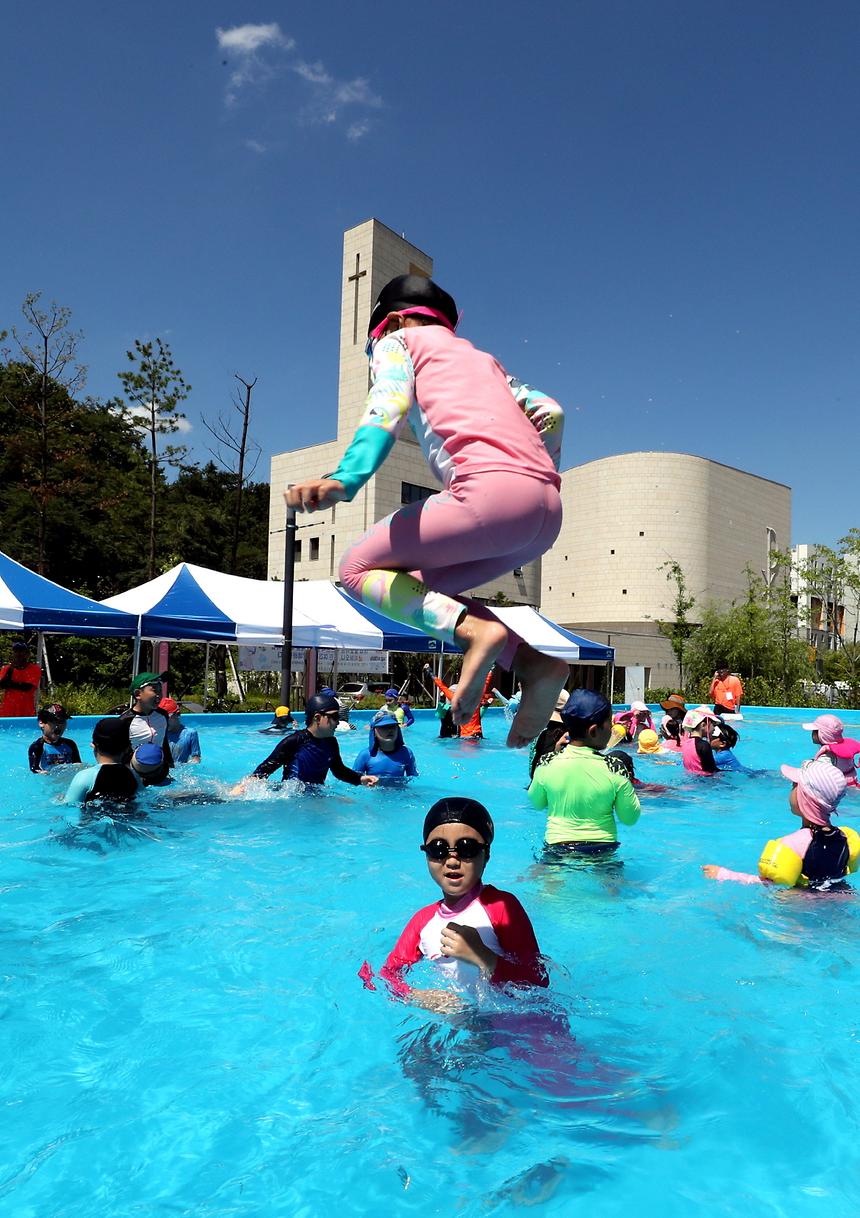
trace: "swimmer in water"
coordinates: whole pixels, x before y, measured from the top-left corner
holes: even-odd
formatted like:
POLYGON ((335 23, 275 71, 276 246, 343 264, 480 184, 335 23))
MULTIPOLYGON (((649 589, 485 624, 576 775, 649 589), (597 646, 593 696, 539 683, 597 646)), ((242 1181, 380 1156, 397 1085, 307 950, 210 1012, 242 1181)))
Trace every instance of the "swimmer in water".
POLYGON ((259 730, 261 734, 275 734, 282 735, 292 731, 298 730, 298 724, 292 714, 291 709, 287 706, 280 706, 275 709, 271 723, 265 728, 259 730))
POLYGON ((459 317, 454 299, 431 280, 417 274, 394 278, 382 290, 370 315, 368 348, 373 380, 362 421, 338 468, 329 475, 297 483, 286 494, 287 505, 301 511, 323 510, 353 498, 386 459, 408 419, 443 490, 376 523, 342 558, 339 578, 351 597, 464 651, 462 674, 450 708, 458 726, 471 720, 480 703, 485 674, 495 664, 516 671, 523 684, 522 702, 508 734, 509 747, 525 746, 544 727, 568 668, 563 662, 539 652, 501 622, 484 604, 460 594, 539 558, 555 541, 561 525, 559 461, 564 413, 556 402, 507 375, 495 359, 455 335, 459 317))
POLYGON ((371 728, 371 743, 357 755, 352 767, 357 773, 376 775, 384 785, 418 775, 414 754, 404 743, 400 724, 393 713, 383 709, 374 718, 371 728))
MULTIPOLYGON (((548 978, 530 920, 515 895, 484 884, 482 880, 494 835, 493 821, 484 805, 470 798, 455 796, 436 801, 424 820, 421 849, 425 855, 430 876, 443 893, 443 898, 419 910, 409 921, 378 975, 393 993, 412 1004, 440 1012, 462 1009, 463 1003, 456 990, 412 989, 403 978, 407 970, 424 957, 433 961, 443 976, 461 992, 479 992, 485 985, 548 986, 548 978)), ((370 966, 365 962, 359 974, 368 988, 374 988, 370 966)))
POLYGON ((360 775, 343 763, 338 743, 334 738, 340 714, 340 708, 335 695, 320 693, 309 698, 305 708, 306 729, 286 736, 248 778, 244 779, 231 790, 232 796, 243 794, 250 779, 265 779, 282 767, 282 781, 293 778, 309 784, 323 784, 330 769, 335 778, 352 785, 375 786, 378 780, 376 776, 368 774, 360 775))
POLYGON ((611 705, 603 695, 590 690, 578 689, 573 691, 560 715, 571 741, 554 759, 536 768, 527 796, 533 807, 547 810, 545 862, 571 855, 594 855, 612 853, 618 848, 616 817, 625 825, 634 825, 638 820, 642 809, 629 778, 608 766, 602 752, 612 736, 611 705))
POLYGON ((812 743, 819 747, 815 756, 829 761, 843 773, 849 786, 858 787, 858 781, 854 758, 860 751, 860 740, 845 737, 843 721, 833 714, 822 714, 810 723, 803 724, 803 729, 812 733, 812 743))
POLYGON ((41 774, 50 772, 60 765, 80 763, 81 759, 76 743, 72 740, 63 738, 70 715, 62 705, 54 703, 39 709, 37 719, 42 734, 28 749, 29 768, 34 773, 41 774))
POLYGON ((806 761, 799 769, 781 765, 781 774, 792 783, 788 801, 792 813, 801 819, 802 827, 787 836, 767 842, 759 862, 757 875, 733 871, 719 865, 707 864, 701 867, 706 878, 722 881, 729 880, 745 884, 773 883, 789 887, 828 888, 843 880, 848 873, 856 871, 860 854, 860 836, 852 828, 838 829, 830 822, 847 788, 846 780, 839 770, 824 759, 806 761))

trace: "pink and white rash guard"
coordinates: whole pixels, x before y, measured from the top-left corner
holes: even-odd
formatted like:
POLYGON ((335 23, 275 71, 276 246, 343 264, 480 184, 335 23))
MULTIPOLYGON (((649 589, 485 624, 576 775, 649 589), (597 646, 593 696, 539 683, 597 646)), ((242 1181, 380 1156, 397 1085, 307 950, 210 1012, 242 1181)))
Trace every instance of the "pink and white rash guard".
POLYGON ((479 884, 458 901, 448 904, 443 900, 424 907, 411 918, 379 973, 392 991, 400 997, 409 995, 410 988, 403 978, 404 971, 423 958, 430 959, 456 986, 475 991, 482 982, 547 987, 548 978, 530 920, 516 897, 492 886, 479 884), (500 957, 492 977, 486 978, 477 965, 441 954, 441 933, 446 924, 451 921, 477 929, 483 943, 500 957))

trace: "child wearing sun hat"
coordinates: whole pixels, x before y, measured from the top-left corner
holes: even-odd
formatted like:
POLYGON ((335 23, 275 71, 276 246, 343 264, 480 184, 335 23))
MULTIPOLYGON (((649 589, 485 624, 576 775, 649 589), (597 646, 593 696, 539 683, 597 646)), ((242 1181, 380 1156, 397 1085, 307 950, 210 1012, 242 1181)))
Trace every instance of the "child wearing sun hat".
POLYGON ((843 721, 836 716, 830 713, 821 715, 809 723, 803 724, 803 730, 812 732, 812 742, 820 747, 815 758, 828 760, 844 775, 849 786, 855 787, 859 786, 853 757, 860 753, 860 740, 845 737, 843 721))
POLYGON ((769 841, 765 846, 758 863, 758 875, 732 871, 718 865, 708 864, 701 867, 705 877, 718 880, 731 880, 746 884, 765 883, 823 889, 841 881, 850 872, 856 871, 860 860, 860 835, 851 828, 835 828, 830 821, 846 791, 846 780, 839 770, 822 758, 805 762, 799 769, 782 764, 780 773, 793 784, 789 793, 789 805, 793 813, 802 819, 802 827, 783 837, 769 841))

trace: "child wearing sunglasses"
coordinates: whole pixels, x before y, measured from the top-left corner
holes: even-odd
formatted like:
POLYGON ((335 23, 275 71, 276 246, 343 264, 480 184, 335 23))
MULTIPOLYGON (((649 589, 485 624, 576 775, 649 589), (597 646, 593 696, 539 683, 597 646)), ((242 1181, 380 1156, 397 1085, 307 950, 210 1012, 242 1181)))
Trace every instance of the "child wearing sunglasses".
MULTIPOLYGON (((449 797, 436 802, 425 817, 422 847, 431 877, 443 892, 443 898, 421 909, 411 918, 379 973, 395 995, 432 1011, 459 1010, 463 1000, 450 990, 412 989, 404 979, 404 973, 422 958, 431 959, 456 991, 479 991, 484 984, 547 987, 548 978, 530 920, 515 896, 481 882, 495 831, 489 812, 477 801, 464 797, 449 797)), ((360 973, 368 988, 373 988, 371 967, 365 962, 360 973)))
MULTIPOLYGON (((256 767, 250 778, 265 779, 282 767, 282 780, 295 779, 307 784, 323 784, 329 771, 338 779, 351 785, 375 786, 379 780, 376 775, 359 773, 344 764, 338 744, 334 737, 339 720, 340 706, 334 694, 318 693, 308 699, 305 709, 306 729, 293 733, 281 740, 268 757, 256 767)), ((249 779, 245 778, 231 790, 231 795, 241 795, 245 790, 249 779)))
POLYGON ((336 471, 295 484, 285 495, 289 506, 301 511, 325 510, 342 501, 351 501, 385 461, 408 421, 442 489, 425 500, 404 507, 377 523, 343 556, 339 573, 345 591, 354 599, 465 651, 461 676, 450 706, 455 724, 463 725, 478 711, 485 674, 496 663, 520 676, 524 692, 507 740, 512 748, 527 743, 543 729, 568 666, 534 649, 478 601, 461 594, 538 559, 557 539, 562 515, 558 470, 564 413, 556 401, 510 377, 493 357, 455 334, 460 314, 452 297, 430 279, 413 274, 393 278, 379 293, 368 323, 372 381, 363 418, 336 471))

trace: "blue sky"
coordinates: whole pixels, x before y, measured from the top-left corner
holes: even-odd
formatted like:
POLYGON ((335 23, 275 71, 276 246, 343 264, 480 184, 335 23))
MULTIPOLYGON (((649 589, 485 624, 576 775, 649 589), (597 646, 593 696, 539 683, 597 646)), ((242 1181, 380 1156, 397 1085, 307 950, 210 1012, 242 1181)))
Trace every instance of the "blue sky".
POLYGON ((212 417, 228 407, 233 372, 258 378, 253 429, 265 452, 257 475, 267 479, 270 453, 332 438, 335 424, 342 230, 374 215, 435 257, 436 275, 465 312, 460 333, 494 352, 510 370, 558 397, 568 412, 564 466, 621 451, 661 448, 698 453, 792 485, 795 541, 832 541, 860 521, 857 505, 858 351, 858 72, 860 9, 856 3, 609 1, 408 5, 241 3, 58 4, 6 6, 0 78, 5 125, 0 329, 15 321, 24 293, 36 289, 73 309, 91 394, 110 396, 133 339, 163 336, 192 386, 187 440, 206 456, 200 412, 212 417))

